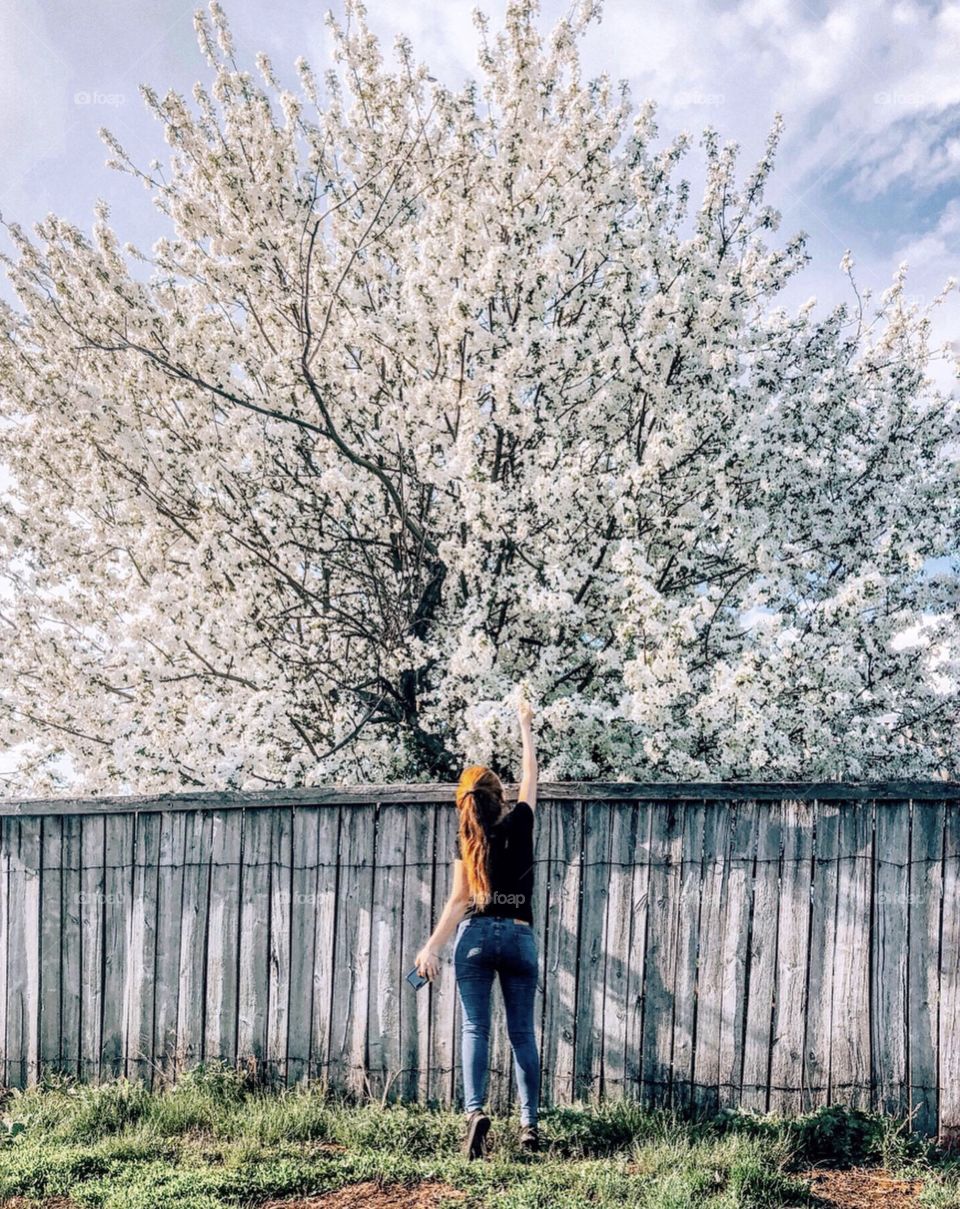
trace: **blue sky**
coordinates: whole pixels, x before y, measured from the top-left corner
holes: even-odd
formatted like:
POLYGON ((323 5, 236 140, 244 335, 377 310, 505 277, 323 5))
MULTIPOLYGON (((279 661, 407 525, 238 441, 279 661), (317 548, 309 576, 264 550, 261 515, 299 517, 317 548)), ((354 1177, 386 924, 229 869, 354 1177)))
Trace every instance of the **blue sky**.
MULTIPOLYGON (((606 70, 612 79, 628 78, 634 103, 655 99, 663 141, 684 129, 695 139, 707 123, 740 145, 744 172, 759 158, 776 111, 784 115, 785 131, 768 199, 784 214, 780 238, 805 229, 814 262, 783 301, 797 305, 816 295, 820 309, 852 295, 838 264, 847 248, 853 253, 858 285, 880 294, 902 261, 908 262, 907 295, 922 303, 937 296, 948 276, 960 276, 960 3, 865 0, 605 0, 602 23, 592 25, 582 43, 585 79, 606 70)), ((162 231, 143 187, 104 166, 107 153, 96 131, 106 125, 141 166, 166 152, 160 130, 140 100, 138 83, 189 94, 195 80, 209 78, 193 30, 193 1, 0 0, 0 214, 27 227, 51 210, 89 230, 97 197, 107 199, 119 237, 147 248, 162 231)), ((473 0, 367 0, 369 20, 389 59, 394 34, 403 30, 434 74, 452 87, 477 74, 473 0)), ((341 16, 341 5, 290 0, 223 0, 242 59, 252 67, 256 51, 265 50, 283 79, 295 84, 292 62, 303 53, 319 75, 331 64, 330 39, 322 17, 329 6, 341 16)), ((933 342, 960 338, 960 304, 955 294, 936 314, 933 342)), ((540 24, 545 34, 570 8, 569 0, 542 0, 540 24)), ((493 32, 499 27, 507 0, 484 0, 493 32)), ((956 389, 946 364, 934 375, 941 385, 956 389)), ((693 146, 686 173, 696 183, 698 150, 693 146)))
MULTIPOLYGON (((806 229, 815 263, 796 287, 798 303, 814 293, 824 306, 849 295, 838 264, 846 248, 853 250, 859 285, 883 290, 901 260, 909 262, 908 293, 921 300, 933 297, 960 262, 960 3, 761 0, 605 0, 602 22, 592 25, 582 44, 586 77, 607 70, 613 79, 628 78, 634 100, 656 99, 662 138, 685 128, 695 138, 707 122, 741 144, 744 169, 758 157, 776 109, 784 114, 786 128, 770 198, 784 213, 781 235, 806 229)), ((192 31, 195 3, 91 0, 76 6, 57 0, 0 0, 0 213, 26 225, 52 209, 89 230, 95 198, 107 198, 120 236, 148 247, 160 230, 146 193, 128 178, 107 169, 97 127, 107 125, 141 164, 165 152, 158 125, 148 116, 136 89, 140 82, 188 93, 195 80, 208 78, 192 31)), ((473 0, 368 0, 369 19, 389 57, 394 33, 403 29, 433 73, 452 84, 477 74, 473 0)), ((319 73, 330 64, 330 43, 322 14, 332 5, 275 0, 268 6, 247 0, 223 0, 242 54, 252 66, 254 52, 264 49, 291 84, 293 59, 304 53, 319 73)), ((960 310, 955 301, 938 313, 937 338, 953 338, 960 310)), ((569 0, 543 0, 540 21, 545 33, 569 8, 569 0)), ((496 29, 506 0, 481 3, 496 29)), ((689 173, 696 180, 696 150, 692 150, 689 173)))
MULTIPOLYGON (((585 79, 607 71, 612 80, 628 79, 635 104, 654 98, 663 142, 685 129, 695 141, 683 170, 697 188, 700 132, 709 123, 724 139, 739 142, 744 174, 760 156, 776 111, 783 113, 785 129, 768 197, 783 213, 779 239, 806 230, 813 262, 790 286, 781 301, 795 307, 816 296, 818 313, 842 299, 856 301, 839 264, 847 248, 853 253, 857 285, 880 295, 903 260, 909 265, 906 295, 922 305, 938 295, 949 275, 960 277, 960 0, 954 3, 874 0, 604 0, 601 23, 591 24, 581 44, 585 79)), ((158 123, 148 114, 137 90, 140 83, 189 95, 194 82, 209 76, 192 27, 196 1, 92 0, 0 0, 0 215, 27 226, 51 210, 89 230, 97 197, 107 199, 118 236, 148 249, 163 229, 146 191, 128 176, 105 167, 107 152, 96 131, 106 125, 141 167, 167 152, 158 123)), ((452 87, 479 73, 472 0, 367 0, 368 18, 390 62, 395 33, 407 33, 419 58, 452 87)), ((342 2, 223 0, 241 59, 253 69, 255 53, 263 49, 286 84, 297 86, 292 64, 302 53, 320 77, 332 64, 331 41, 323 16, 330 7, 342 19, 342 2)), ((960 292, 935 311, 931 342, 960 341, 960 292)), ((570 0, 541 0, 540 25, 545 34, 573 7, 570 0)), ((502 22, 507 0, 481 0, 494 32, 502 22)), ((940 387, 956 390, 952 366, 945 360, 930 370, 940 387)))

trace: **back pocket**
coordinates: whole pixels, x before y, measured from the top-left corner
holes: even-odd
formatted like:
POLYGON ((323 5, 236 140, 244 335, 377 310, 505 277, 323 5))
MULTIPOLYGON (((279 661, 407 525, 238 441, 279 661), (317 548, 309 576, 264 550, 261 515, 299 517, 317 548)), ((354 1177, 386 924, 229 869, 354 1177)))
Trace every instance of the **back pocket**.
POLYGON ((483 943, 479 928, 471 928, 468 923, 467 926, 463 926, 459 932, 454 949, 453 958, 455 964, 480 957, 483 952, 483 943))

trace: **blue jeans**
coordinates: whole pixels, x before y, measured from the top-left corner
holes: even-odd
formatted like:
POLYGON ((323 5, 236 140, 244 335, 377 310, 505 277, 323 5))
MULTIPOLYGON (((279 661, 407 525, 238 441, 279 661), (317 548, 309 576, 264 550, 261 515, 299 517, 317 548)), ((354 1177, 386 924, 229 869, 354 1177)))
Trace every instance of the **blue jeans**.
POLYGON ((458 925, 454 953, 455 972, 462 1011, 462 1055, 465 1108, 467 1113, 483 1107, 487 1089, 490 1022, 490 995, 495 972, 499 973, 519 1095, 521 1124, 537 1124, 540 1066, 534 1026, 534 1004, 538 981, 537 943, 531 925, 493 916, 470 916, 458 925))

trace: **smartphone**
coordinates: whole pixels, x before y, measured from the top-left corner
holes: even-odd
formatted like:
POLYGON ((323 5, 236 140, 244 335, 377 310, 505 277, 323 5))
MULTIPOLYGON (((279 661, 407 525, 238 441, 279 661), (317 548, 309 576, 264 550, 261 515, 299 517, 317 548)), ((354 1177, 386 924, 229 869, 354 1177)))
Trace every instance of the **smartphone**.
POLYGON ((406 980, 413 986, 415 990, 418 990, 430 980, 419 973, 416 966, 406 974, 406 980))

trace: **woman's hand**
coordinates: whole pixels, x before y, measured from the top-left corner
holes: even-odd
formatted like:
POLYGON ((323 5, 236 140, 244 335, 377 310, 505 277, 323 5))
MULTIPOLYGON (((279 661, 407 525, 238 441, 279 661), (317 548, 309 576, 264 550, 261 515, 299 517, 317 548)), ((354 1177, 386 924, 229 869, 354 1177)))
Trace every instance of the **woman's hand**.
POLYGON ((438 956, 435 951, 425 945, 418 953, 415 958, 415 967, 420 975, 426 977, 432 981, 436 977, 439 972, 439 965, 438 956))
POLYGON ((532 722, 533 712, 532 706, 525 698, 521 698, 518 705, 518 715, 521 727, 529 726, 532 722))

